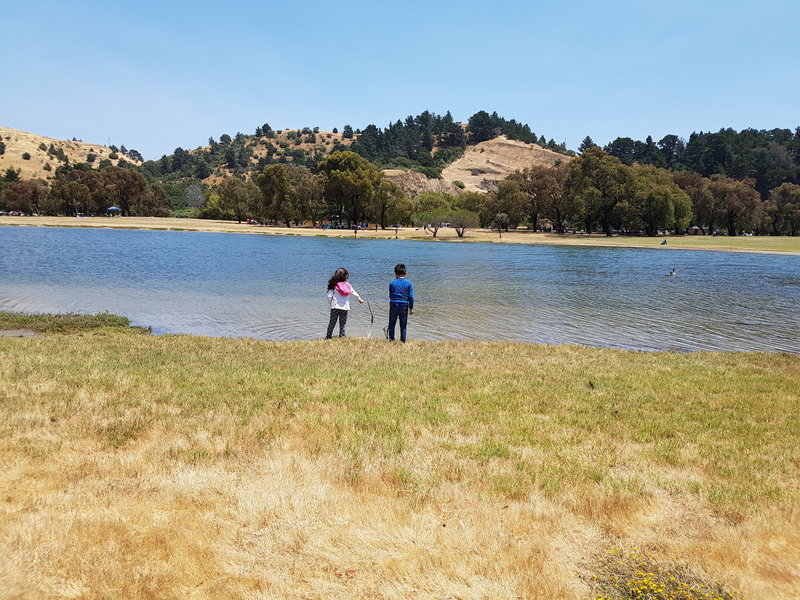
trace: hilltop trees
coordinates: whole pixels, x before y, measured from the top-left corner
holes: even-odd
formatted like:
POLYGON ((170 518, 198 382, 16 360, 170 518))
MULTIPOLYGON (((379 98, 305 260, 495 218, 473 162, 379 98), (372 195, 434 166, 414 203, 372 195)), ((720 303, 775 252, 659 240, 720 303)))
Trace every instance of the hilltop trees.
POLYGON ((649 135, 645 142, 637 141, 624 137, 615 139, 606 146, 605 150, 629 166, 635 163, 664 167, 674 170, 689 170, 704 176, 723 175, 736 180, 754 179, 753 187, 759 192, 762 200, 766 200, 772 190, 784 183, 800 184, 800 127, 793 132, 788 129, 759 130, 747 129, 737 132, 729 127, 714 133, 693 133, 687 142, 675 135, 667 135, 655 144, 649 135))

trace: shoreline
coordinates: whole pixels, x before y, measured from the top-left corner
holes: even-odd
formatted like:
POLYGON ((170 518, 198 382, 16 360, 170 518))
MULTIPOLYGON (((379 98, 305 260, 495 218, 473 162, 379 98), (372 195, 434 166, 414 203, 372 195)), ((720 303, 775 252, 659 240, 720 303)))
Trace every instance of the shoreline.
MULTIPOLYGON (((621 248, 645 248, 669 250, 693 250, 791 255, 800 255, 800 237, 776 236, 743 236, 739 237, 717 236, 679 236, 673 235, 650 237, 607 236, 603 234, 566 234, 520 231, 504 232, 501 238, 496 232, 485 229, 468 229, 464 238, 458 238, 453 228, 440 228, 436 237, 418 228, 409 227, 396 230, 367 229, 358 231, 357 239, 393 239, 415 241, 471 243, 477 242, 511 244, 621 248), (666 239, 668 244, 660 245, 666 239)), ((154 217, 32 217, 0 216, 0 226, 61 227, 128 229, 139 229, 159 231, 193 231, 200 232, 272 235, 307 236, 348 239, 354 239, 353 230, 338 230, 303 227, 286 227, 254 225, 232 221, 154 217)))

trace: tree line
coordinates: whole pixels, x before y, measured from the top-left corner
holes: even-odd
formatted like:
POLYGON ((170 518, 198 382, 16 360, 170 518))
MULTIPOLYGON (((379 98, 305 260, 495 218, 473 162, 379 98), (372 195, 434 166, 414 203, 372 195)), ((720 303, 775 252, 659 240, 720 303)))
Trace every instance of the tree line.
MULTIPOLYGON (((665 230, 684 232, 693 224, 705 235, 724 229, 729 236, 745 231, 769 234, 800 234, 800 185, 786 182, 774 188, 764 200, 752 178, 737 179, 717 173, 707 177, 693 171, 674 171, 646 164, 629 165, 597 146, 590 146, 575 158, 552 167, 532 166, 510 174, 494 192, 452 194, 427 192, 411 197, 383 175, 376 165, 353 151, 337 151, 319 162, 314 170, 304 165, 268 164, 253 178, 230 177, 204 194, 198 187, 195 216, 218 219, 255 220, 262 223, 355 226, 370 222, 381 228, 394 224, 423 226, 435 236, 442 223, 449 223, 461 235, 472 227, 516 228, 523 225, 532 230, 551 230, 562 233, 571 230, 656 235, 665 230)), ((109 166, 98 171, 81 164, 60 166, 51 187, 40 181, 20 181, 11 168, 3 179, 0 209, 27 213, 81 215, 104 215, 110 205, 118 206, 122 215, 165 216, 170 213, 164 187, 150 183, 137 168, 109 166)))
MULTIPOLYGON (((739 132, 727 127, 715 133, 707 132, 692 133, 687 141, 675 135, 667 135, 656 143, 650 135, 644 142, 625 137, 617 138, 604 147, 608 153, 618 158, 627 165, 637 164, 650 165, 675 171, 693 171, 703 176, 722 175, 739 180, 749 178, 754 180, 754 185, 763 200, 767 200, 772 190, 784 183, 800 184, 800 126, 793 132, 789 129, 762 130, 746 129, 739 132)), ((581 144, 580 151, 594 144, 588 136, 581 144)))

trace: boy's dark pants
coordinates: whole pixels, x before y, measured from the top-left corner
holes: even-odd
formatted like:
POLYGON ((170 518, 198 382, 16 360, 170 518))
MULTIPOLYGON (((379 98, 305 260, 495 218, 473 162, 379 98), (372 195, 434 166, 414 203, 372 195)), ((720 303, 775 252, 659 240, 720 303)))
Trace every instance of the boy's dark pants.
POLYGON ((405 343, 407 335, 408 305, 390 304, 389 319, 389 340, 395 340, 395 328, 398 317, 400 322, 400 330, 401 342, 405 343))
POLYGON ((339 337, 341 338, 345 337, 345 327, 349 311, 341 309, 331 309, 330 314, 330 318, 327 330, 326 339, 331 339, 337 319, 339 320, 339 337))

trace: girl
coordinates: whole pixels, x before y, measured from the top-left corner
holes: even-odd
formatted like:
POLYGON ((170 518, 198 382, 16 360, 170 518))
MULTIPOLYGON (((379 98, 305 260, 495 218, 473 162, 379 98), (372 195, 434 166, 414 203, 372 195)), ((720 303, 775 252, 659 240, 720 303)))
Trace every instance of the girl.
POLYGON ((344 338, 347 318, 350 307, 349 301, 351 296, 358 300, 359 304, 365 302, 347 281, 349 277, 348 270, 339 267, 328 281, 327 299, 331 308, 329 324, 327 330, 326 339, 331 339, 335 324, 338 319, 339 323, 339 337, 344 338))

